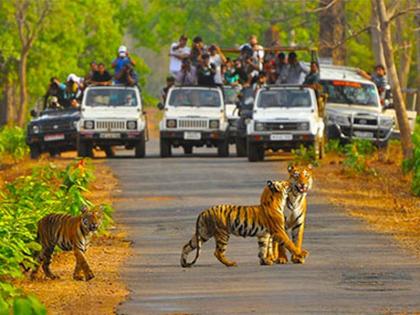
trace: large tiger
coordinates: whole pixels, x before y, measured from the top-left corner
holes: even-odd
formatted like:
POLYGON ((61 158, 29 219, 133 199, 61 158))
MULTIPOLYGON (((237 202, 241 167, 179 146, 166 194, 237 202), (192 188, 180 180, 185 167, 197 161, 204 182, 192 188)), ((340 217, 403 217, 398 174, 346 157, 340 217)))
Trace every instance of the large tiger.
MULTIPOLYGON (((293 242, 298 250, 302 248, 307 206, 306 196, 308 191, 312 186, 313 179, 312 176, 312 165, 305 166, 307 167, 289 165, 288 169, 289 175, 290 190, 288 192, 284 214, 285 216, 285 229, 291 232, 293 242)), ((271 247, 274 252, 268 254, 268 258, 275 261, 280 264, 284 264, 288 262, 285 248, 285 244, 273 239, 273 243, 271 247)), ((293 263, 304 263, 306 257, 299 256, 292 254, 291 259, 293 263)))
POLYGON ((84 280, 80 273, 83 271, 86 282, 95 277, 87 262, 84 253, 87 249, 91 236, 99 227, 102 216, 102 212, 96 210, 92 211, 88 211, 87 207, 82 207, 80 216, 72 216, 68 214, 50 214, 41 219, 38 223, 38 242, 42 245, 42 249, 37 258, 38 264, 32 272, 31 278, 34 279, 41 263, 46 277, 55 279, 59 277, 54 275, 50 269, 51 258, 56 245, 64 251, 69 251, 73 250, 76 260, 76 266, 72 277, 76 280, 84 280))
POLYGON ((260 264, 265 265, 270 265, 274 262, 269 258, 268 248, 271 244, 269 241, 271 235, 276 240, 281 243, 297 257, 304 259, 308 254, 306 250, 300 248, 298 249, 289 238, 285 230, 285 224, 283 210, 285 206, 287 194, 291 185, 286 181, 268 181, 261 195, 260 205, 252 206, 218 205, 205 210, 199 214, 196 223, 196 230, 192 238, 182 249, 181 262, 181 267, 189 267, 195 263, 199 256, 202 244, 214 236, 216 244, 214 255, 217 259, 226 266, 236 266, 236 263, 227 259, 225 255, 229 238, 231 234, 238 236, 247 237, 249 236, 258 238, 259 253, 260 264), (187 261, 187 255, 196 248, 196 255, 193 261, 189 263, 187 261))

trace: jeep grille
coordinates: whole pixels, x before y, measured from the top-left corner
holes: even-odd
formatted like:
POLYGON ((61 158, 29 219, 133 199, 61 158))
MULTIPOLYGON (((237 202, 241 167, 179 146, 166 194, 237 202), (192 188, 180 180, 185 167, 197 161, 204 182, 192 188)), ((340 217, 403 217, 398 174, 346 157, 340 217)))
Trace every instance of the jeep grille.
POLYGON ((189 120, 181 119, 183 120, 178 120, 178 128, 191 129, 195 129, 199 128, 203 129, 208 128, 208 120, 189 120))
POLYGON ((119 130, 126 129, 126 122, 124 121, 96 121, 96 129, 116 130, 119 130))

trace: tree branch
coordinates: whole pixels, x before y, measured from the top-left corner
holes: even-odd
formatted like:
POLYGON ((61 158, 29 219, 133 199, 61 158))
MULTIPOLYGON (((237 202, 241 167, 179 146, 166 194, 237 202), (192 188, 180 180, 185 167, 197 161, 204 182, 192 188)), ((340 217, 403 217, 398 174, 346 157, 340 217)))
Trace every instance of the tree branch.
POLYGON ((389 23, 393 20, 403 15, 407 14, 411 12, 420 13, 420 6, 416 6, 418 7, 412 7, 405 9, 393 14, 388 20, 387 23, 389 23))

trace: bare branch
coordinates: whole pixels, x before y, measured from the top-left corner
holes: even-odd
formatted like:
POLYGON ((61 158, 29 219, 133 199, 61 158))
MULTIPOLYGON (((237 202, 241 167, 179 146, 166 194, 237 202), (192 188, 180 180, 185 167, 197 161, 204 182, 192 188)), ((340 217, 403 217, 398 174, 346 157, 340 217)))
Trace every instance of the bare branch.
POLYGON ((418 14, 419 12, 420 14, 420 6, 416 6, 418 7, 412 7, 405 9, 393 14, 388 20, 387 23, 389 23, 393 20, 403 15, 413 12, 418 14))
POLYGON ((370 30, 372 27, 373 26, 369 25, 365 27, 360 29, 344 39, 343 41, 339 42, 335 45, 331 46, 330 44, 329 47, 329 48, 336 49, 343 45, 348 41, 352 39, 356 38, 362 34, 370 30))

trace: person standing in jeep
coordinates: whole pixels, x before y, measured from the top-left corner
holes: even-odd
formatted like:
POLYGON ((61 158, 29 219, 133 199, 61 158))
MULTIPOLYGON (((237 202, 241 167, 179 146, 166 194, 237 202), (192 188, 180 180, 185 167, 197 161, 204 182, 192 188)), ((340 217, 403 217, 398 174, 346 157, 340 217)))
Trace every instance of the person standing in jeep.
POLYGON ((215 81, 216 67, 214 64, 210 63, 210 55, 205 53, 202 57, 202 61, 200 65, 198 66, 197 71, 197 79, 198 85, 205 86, 215 86, 215 81))

